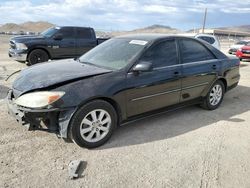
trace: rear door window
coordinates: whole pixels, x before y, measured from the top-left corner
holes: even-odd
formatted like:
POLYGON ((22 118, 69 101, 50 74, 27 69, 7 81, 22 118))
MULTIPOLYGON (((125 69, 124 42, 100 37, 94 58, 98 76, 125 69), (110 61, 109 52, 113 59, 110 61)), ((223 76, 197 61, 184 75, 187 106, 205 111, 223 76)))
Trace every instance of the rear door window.
POLYGON ((175 40, 168 40, 159 43, 153 46, 148 50, 145 53, 141 59, 141 61, 145 61, 150 62, 152 63, 154 68, 159 68, 174 65, 178 64, 177 51, 176 44, 175 40))
POLYGON ((202 61, 208 60, 215 59, 215 56, 204 46, 200 43, 194 40, 190 39, 181 39, 179 42, 180 47, 181 51, 182 63, 189 63, 193 62, 202 61))

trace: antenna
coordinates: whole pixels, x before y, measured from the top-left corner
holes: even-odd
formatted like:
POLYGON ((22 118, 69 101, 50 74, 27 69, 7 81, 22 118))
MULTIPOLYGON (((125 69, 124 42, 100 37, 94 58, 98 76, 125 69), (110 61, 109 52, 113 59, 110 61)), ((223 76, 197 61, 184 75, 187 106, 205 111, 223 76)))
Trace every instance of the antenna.
POLYGON ((204 33, 205 26, 206 22, 207 12, 207 8, 205 8, 205 12, 203 22, 202 33, 204 33))

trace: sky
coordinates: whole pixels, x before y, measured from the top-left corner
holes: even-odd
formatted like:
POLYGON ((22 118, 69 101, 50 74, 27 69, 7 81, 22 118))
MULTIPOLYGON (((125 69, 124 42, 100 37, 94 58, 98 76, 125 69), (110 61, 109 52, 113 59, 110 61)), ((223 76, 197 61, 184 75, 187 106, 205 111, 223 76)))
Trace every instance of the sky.
POLYGON ((107 31, 124 30, 130 30, 157 24, 169 26, 185 31, 190 29, 202 27, 202 24, 205 8, 209 9, 208 10, 206 26, 208 28, 228 26, 246 25, 250 25, 250 0, 244 0, 240 1, 232 0, 150 0, 18 0, 0 0, 0 24, 9 23, 22 23, 28 21, 47 21, 59 25, 84 26, 89 26, 99 30, 107 31))

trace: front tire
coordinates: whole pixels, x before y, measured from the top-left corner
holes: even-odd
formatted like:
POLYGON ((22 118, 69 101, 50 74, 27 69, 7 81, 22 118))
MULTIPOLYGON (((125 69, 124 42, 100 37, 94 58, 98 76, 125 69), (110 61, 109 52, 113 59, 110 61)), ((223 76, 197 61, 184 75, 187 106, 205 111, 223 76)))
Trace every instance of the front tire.
POLYGON ((41 49, 36 49, 32 51, 31 51, 28 57, 28 64, 26 65, 30 65, 28 66, 33 65, 39 63, 48 61, 49 57, 46 51, 45 51, 41 49))
POLYGON ((70 128, 69 133, 73 141, 74 142, 81 147, 94 148, 103 145, 111 136, 113 132, 117 125, 117 114, 113 106, 109 103, 105 101, 101 100, 96 100, 91 102, 90 102, 80 108, 75 114, 72 119, 70 123, 70 128))
POLYGON ((218 108, 223 100, 225 91, 225 86, 223 82, 219 80, 217 81, 216 81, 210 89, 207 95, 203 101, 203 104, 201 106, 205 109, 210 110, 214 110, 218 108))

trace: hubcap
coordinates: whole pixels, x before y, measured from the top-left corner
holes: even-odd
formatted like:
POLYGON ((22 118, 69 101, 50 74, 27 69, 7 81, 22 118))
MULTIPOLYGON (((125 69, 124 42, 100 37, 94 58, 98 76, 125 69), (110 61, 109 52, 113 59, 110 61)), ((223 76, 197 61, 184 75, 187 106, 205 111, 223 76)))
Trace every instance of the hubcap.
POLYGON ((218 84, 214 86, 210 92, 209 99, 211 105, 216 106, 220 101, 222 97, 222 86, 218 84))
POLYGON ((84 118, 81 123, 80 128, 80 133, 83 139, 87 141, 88 142, 97 142, 104 138, 108 133, 110 129, 111 123, 111 118, 108 112, 102 109, 97 109, 88 113, 84 118))

